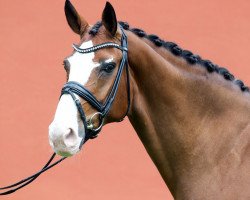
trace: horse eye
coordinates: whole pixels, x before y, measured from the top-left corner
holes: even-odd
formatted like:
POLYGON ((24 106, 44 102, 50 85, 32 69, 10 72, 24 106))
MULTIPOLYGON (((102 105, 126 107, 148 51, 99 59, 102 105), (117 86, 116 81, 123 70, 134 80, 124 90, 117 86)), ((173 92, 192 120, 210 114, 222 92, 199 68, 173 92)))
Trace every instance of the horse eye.
POLYGON ((114 70, 115 66, 115 63, 104 63, 102 67, 101 66, 101 70, 107 72, 105 73, 110 73, 114 70))

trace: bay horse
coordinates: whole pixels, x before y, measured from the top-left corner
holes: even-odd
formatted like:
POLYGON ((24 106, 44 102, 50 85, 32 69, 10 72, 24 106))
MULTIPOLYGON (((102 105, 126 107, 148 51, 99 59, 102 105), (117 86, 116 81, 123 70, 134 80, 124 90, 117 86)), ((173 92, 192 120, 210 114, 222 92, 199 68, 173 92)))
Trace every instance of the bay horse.
POLYGON ((68 24, 73 31, 81 37, 78 45, 73 45, 74 51, 70 56, 66 57, 63 63, 67 74, 67 82, 63 88, 62 93, 55 115, 54 119, 49 128, 49 142, 55 152, 62 156, 71 156, 79 152, 84 143, 89 139, 95 138, 105 124, 113 122, 119 122, 127 116, 169 189, 175 199, 182 200, 212 200, 216 199, 225 200, 245 200, 250 199, 250 99, 249 88, 241 81, 237 79, 226 69, 214 64, 210 60, 205 60, 189 51, 181 49, 177 44, 165 41, 154 35, 149 35, 139 28, 130 28, 128 23, 117 21, 115 11, 111 4, 107 2, 102 14, 101 21, 92 26, 82 17, 78 13, 69 0, 65 1, 65 13, 68 24))

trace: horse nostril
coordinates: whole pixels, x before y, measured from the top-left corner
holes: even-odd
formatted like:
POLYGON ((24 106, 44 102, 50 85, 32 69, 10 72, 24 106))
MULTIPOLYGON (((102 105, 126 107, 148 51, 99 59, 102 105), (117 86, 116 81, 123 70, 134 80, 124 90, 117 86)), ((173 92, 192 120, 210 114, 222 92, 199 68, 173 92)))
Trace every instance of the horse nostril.
POLYGON ((77 136, 74 130, 70 128, 65 132, 64 138, 64 142, 66 146, 74 146, 76 144, 77 140, 77 136))

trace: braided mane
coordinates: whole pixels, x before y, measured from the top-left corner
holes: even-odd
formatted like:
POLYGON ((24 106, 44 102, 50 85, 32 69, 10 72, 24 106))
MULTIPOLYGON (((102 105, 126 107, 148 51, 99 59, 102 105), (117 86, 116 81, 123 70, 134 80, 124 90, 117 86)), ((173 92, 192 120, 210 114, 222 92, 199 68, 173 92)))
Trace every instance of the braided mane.
MULTIPOLYGON (((165 41, 159 38, 157 35, 153 34, 149 34, 149 35, 144 31, 140 29, 136 28, 134 28, 130 29, 129 24, 125 22, 120 21, 119 23, 123 28, 124 29, 132 32, 138 36, 138 37, 145 38, 149 40, 157 46, 159 47, 163 47, 168 50, 173 54, 180 57, 184 58, 190 65, 199 64, 206 68, 209 73, 215 72, 223 76, 225 80, 231 81, 238 85, 243 92, 250 92, 249 87, 245 86, 245 85, 242 80, 237 79, 225 68, 219 66, 213 63, 209 60, 205 60, 203 59, 198 55, 193 54, 192 52, 188 50, 184 50, 174 42, 165 41)), ((98 32, 102 24, 101 22, 97 22, 91 29, 88 33, 94 36, 98 33, 98 32)))

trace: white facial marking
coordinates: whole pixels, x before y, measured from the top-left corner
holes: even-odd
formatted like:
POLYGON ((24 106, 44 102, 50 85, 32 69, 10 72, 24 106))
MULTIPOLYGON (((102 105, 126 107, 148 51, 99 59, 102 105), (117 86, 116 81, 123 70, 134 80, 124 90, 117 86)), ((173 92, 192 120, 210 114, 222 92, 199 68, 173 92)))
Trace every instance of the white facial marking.
POLYGON ((84 127, 82 123, 78 123, 78 111, 73 100, 71 96, 67 94, 61 96, 61 98, 58 104, 54 119, 49 128, 49 137, 50 143, 55 152, 56 152, 62 155, 65 153, 71 155, 76 154, 79 150, 79 145, 82 139, 85 135, 84 127), (72 133, 70 135, 69 132, 71 129, 72 133), (80 136, 79 133, 83 133, 80 136))
MULTIPOLYGON (((73 155, 79 151, 79 146, 83 137, 85 137, 85 133, 83 123, 78 115, 78 111, 76 107, 75 103, 72 98, 69 94, 63 94, 58 104, 54 119, 49 128, 49 137, 50 143, 54 150, 56 152, 62 155, 73 155)), ((69 81, 74 81, 78 82, 84 86, 87 82, 93 69, 99 65, 99 63, 93 63, 94 56, 94 52, 83 54, 78 52, 74 52, 72 56, 68 58, 70 64, 70 68, 69 81)), ((82 44, 79 48, 86 48, 93 47, 92 41, 89 41, 82 44)))
MULTIPOLYGON (((76 154, 79 150, 80 143, 85 136, 85 132, 83 123, 79 116, 77 108, 72 98, 69 94, 63 94, 58 104, 54 119, 49 128, 49 141, 51 145, 55 152, 63 156, 68 156, 76 154)), ((100 66, 100 64, 93 61, 94 57, 94 52, 83 54, 78 52, 74 52, 74 54, 68 58, 70 66, 69 81, 75 81, 85 86, 94 68, 100 66)), ((79 47, 83 49, 86 48, 93 47, 92 41, 81 43, 83 44, 79 47)), ((108 63, 113 62, 114 58, 109 58, 103 62, 108 63)))
MULTIPOLYGON (((78 52, 75 52, 72 56, 68 58, 68 60, 70 64, 70 68, 69 81, 75 81, 81 83, 82 85, 86 84, 89 78, 91 73, 94 68, 99 66, 99 63, 95 63, 93 62, 94 56, 94 52, 88 53, 83 54, 78 52)), ((86 48, 93 47, 93 45, 92 41, 89 41, 84 43, 79 47, 83 49, 86 48)))

